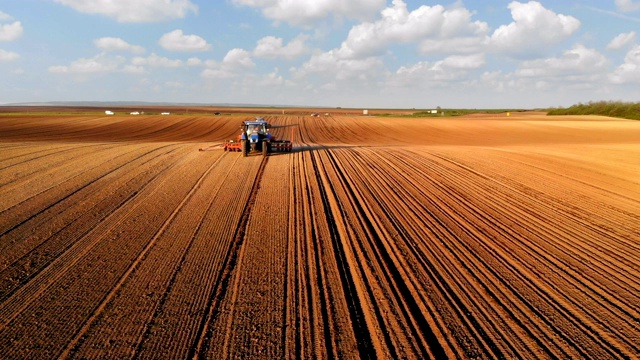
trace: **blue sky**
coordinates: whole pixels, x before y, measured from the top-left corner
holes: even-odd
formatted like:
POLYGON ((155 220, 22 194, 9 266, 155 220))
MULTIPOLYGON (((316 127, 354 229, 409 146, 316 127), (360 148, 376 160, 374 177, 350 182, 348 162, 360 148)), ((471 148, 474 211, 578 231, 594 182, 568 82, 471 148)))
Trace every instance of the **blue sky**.
POLYGON ((576 103, 601 100, 640 101, 640 0, 531 1, 295 0, 0 0, 0 104, 57 101, 135 101, 264 104, 271 105, 388 108, 429 108, 436 107, 481 108, 527 108, 569 106, 576 103))

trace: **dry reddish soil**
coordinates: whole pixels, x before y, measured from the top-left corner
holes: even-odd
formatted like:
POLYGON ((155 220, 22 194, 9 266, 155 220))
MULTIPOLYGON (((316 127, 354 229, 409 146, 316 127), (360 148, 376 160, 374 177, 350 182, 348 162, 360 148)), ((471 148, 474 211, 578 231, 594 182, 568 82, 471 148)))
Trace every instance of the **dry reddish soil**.
POLYGON ((93 358, 493 358, 639 358, 640 347, 640 122, 600 117, 547 117, 541 113, 412 119, 332 114, 328 116, 265 114, 278 136, 294 140, 294 152, 262 157, 222 151, 217 144, 235 136, 243 115, 107 116, 34 114, 0 114, 0 359, 93 358))

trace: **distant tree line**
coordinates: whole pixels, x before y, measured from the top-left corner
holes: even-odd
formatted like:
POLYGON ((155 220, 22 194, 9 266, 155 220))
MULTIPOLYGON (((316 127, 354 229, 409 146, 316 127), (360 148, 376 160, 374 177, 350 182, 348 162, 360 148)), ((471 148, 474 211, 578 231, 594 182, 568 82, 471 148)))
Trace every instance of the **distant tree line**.
POLYGON ((548 110, 548 115, 599 115, 629 119, 640 120, 640 103, 613 101, 599 101, 597 102, 589 102, 585 104, 580 103, 567 108, 556 108, 548 110))

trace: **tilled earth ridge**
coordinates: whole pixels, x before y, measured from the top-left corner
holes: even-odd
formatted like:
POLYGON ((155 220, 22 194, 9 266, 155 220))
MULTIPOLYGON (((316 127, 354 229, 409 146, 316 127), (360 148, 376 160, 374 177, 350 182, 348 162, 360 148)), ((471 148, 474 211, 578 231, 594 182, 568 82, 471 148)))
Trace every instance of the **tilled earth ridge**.
POLYGON ((181 115, 177 116, 1 115, 0 120, 0 358, 211 358, 637 358, 640 350, 640 122, 592 116, 549 117, 535 112, 444 118, 266 115, 278 137, 294 141, 294 152, 244 158, 215 146, 235 136, 243 116, 181 115))

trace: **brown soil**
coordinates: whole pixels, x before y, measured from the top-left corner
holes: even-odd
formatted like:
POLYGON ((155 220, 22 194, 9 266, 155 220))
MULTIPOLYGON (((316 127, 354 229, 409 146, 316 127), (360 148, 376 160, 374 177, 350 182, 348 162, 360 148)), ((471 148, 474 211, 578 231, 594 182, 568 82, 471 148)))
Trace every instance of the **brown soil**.
POLYGON ((640 122, 600 117, 547 117, 541 113, 420 119, 363 117, 356 114, 322 116, 265 114, 279 137, 293 139, 295 151, 266 157, 224 152, 214 145, 236 134, 242 115, 58 116, 32 113, 0 115, 0 358, 211 358, 638 358, 640 349, 640 122))

